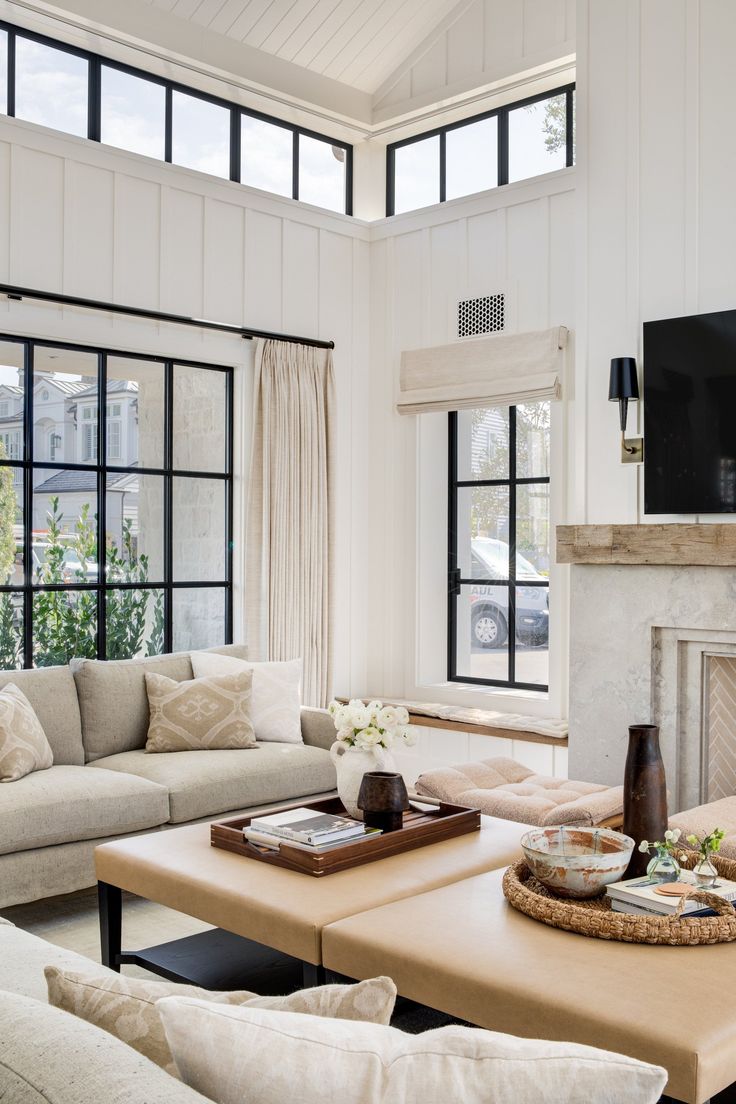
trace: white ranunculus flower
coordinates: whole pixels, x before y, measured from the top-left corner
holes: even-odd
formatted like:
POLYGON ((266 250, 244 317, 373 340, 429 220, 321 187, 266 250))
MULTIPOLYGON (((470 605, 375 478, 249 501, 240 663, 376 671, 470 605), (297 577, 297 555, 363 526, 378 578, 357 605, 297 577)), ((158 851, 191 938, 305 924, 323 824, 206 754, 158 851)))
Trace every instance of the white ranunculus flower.
POLYGON ((639 845, 638 850, 643 853, 648 852, 649 850, 649 842, 646 840, 642 840, 639 845))
POLYGON ((350 714, 350 710, 348 706, 339 703, 333 715, 333 719, 335 726, 338 730, 344 728, 351 727, 350 723, 351 719, 350 714))
POLYGON ((400 707, 396 707, 397 721, 398 724, 403 726, 408 725, 409 721, 409 714, 406 708, 402 706, 398 706, 400 707))
POLYGON ((376 713, 380 711, 383 707, 382 702, 377 700, 373 700, 368 703, 368 709, 372 712, 376 713))
POLYGON ((356 738, 359 746, 369 749, 374 747, 381 743, 382 736, 378 729, 373 726, 368 726, 361 731, 356 738))
MULTIPOLYGON (((400 735, 404 743, 407 747, 411 747, 415 745, 417 741, 417 736, 410 726, 406 725, 400 727, 400 735)), ((397 730, 397 734, 399 734, 399 730, 397 730)))
POLYGON ((338 709, 342 708, 341 703, 337 702, 336 700, 332 700, 328 705, 327 710, 330 716, 334 717, 338 709))
POLYGON ((384 706, 377 715, 376 722, 378 727, 386 729, 393 728, 397 725, 398 721, 397 711, 395 707, 391 706, 384 706))
POLYGON ((336 738, 338 741, 345 742, 352 738, 353 734, 353 729, 349 727, 341 727, 337 732, 336 738))
POLYGON ((679 840, 681 833, 681 829, 674 829, 665 831, 665 840, 669 842, 675 843, 679 840))
POLYGON ((352 726, 357 729, 364 729, 371 725, 371 714, 369 709, 361 703, 354 706, 351 704, 350 710, 352 726))

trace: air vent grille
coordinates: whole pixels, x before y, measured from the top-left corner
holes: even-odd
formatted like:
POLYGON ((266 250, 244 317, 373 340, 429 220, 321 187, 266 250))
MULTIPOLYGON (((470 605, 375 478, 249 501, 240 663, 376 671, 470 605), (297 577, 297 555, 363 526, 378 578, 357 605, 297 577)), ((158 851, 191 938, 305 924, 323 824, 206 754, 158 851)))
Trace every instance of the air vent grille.
POLYGON ((503 292, 490 295, 462 300, 458 302, 457 319, 457 333, 459 338, 481 335, 504 330, 505 326, 505 296, 503 292))

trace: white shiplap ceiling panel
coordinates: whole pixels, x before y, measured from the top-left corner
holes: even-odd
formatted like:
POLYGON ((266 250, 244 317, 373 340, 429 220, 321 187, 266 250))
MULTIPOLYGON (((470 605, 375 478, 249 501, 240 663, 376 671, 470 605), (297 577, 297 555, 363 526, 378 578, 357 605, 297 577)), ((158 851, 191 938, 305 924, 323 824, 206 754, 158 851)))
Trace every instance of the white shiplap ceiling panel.
POLYGON ((156 8, 279 58, 369 93, 375 92, 406 58, 456 9, 460 12, 466 3, 460 0, 148 0, 156 8))

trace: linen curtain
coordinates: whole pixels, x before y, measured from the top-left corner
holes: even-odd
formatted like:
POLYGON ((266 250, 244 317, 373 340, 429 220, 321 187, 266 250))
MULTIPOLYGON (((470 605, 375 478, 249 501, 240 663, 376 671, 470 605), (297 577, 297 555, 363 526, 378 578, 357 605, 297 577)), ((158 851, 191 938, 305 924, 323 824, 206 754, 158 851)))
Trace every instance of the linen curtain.
POLYGON ((458 341, 447 345, 402 352, 401 358, 400 385, 397 409, 400 414, 415 414, 560 399, 563 358, 568 332, 563 325, 542 331, 516 334, 500 334, 480 339, 458 341))
POLYGON ((246 615, 250 659, 279 661, 302 658, 302 699, 305 705, 325 706, 331 694, 333 634, 335 385, 331 351, 292 343, 259 340, 256 349, 253 412, 253 433, 246 538, 246 615))

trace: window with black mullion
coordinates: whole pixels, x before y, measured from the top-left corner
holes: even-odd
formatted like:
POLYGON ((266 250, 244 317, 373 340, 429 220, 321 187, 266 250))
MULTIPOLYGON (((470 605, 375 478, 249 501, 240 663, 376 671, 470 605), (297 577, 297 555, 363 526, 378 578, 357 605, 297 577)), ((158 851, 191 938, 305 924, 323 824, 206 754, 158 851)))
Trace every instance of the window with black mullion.
POLYGON ((232 369, 76 346, 0 338, 0 445, 0 495, 4 509, 0 524, 0 554, 12 540, 18 550, 0 582, 0 668, 64 663, 73 656, 110 659, 211 646, 232 639, 232 369))
POLYGON ((449 680, 539 690, 547 690, 546 653, 539 659, 540 645, 546 647, 548 640, 548 581, 519 550, 541 539, 532 532, 537 526, 545 532, 541 543, 548 541, 548 462, 540 461, 530 443, 529 422, 539 418, 525 407, 520 434, 517 407, 505 411, 467 411, 449 414, 448 675, 449 680), (482 454, 484 431, 495 440, 482 454), (532 519, 531 501, 541 498, 536 504, 536 521, 532 519), (505 439, 505 448, 498 448, 498 442, 505 439))

